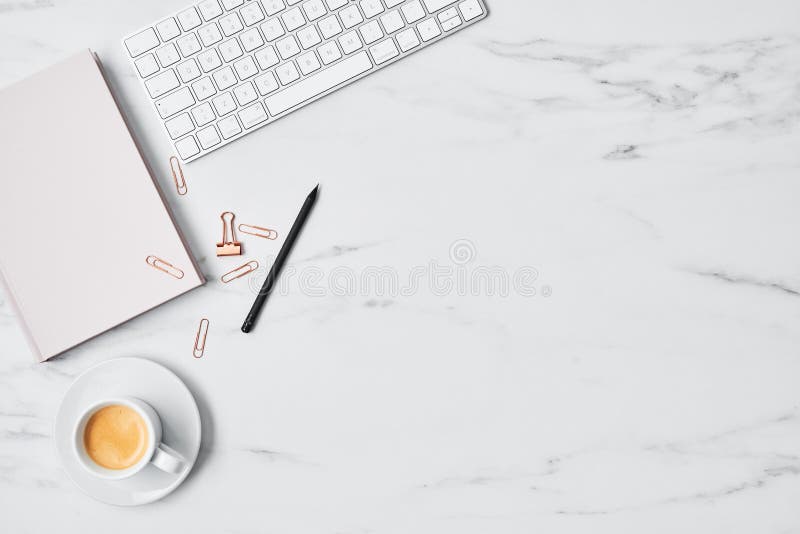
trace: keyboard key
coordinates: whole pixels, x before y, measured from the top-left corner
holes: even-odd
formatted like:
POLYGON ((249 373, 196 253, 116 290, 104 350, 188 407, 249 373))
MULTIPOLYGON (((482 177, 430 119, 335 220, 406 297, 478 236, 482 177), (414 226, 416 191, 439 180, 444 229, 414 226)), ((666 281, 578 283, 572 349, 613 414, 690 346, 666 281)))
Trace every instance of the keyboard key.
POLYGON ((184 31, 188 31, 200 25, 202 21, 200 17, 194 7, 190 7, 177 15, 178 20, 180 24, 184 31))
POLYGON ((221 134, 224 139, 228 139, 236 135, 242 131, 242 129, 235 115, 233 115, 219 121, 217 125, 221 134))
POLYGON ((339 22, 337 17, 334 15, 330 15, 332 16, 327 17, 319 22, 318 25, 322 34, 325 39, 329 39, 334 36, 342 32, 342 28, 339 22))
POLYGON ((363 36, 364 43, 368 45, 379 40, 383 35, 380 26, 377 21, 373 20, 359 28, 362 38, 363 36))
POLYGON ((377 66, 399 55, 399 52, 393 40, 390 38, 376 45, 370 47, 370 52, 377 66))
POLYGON ((229 11, 236 8, 237 7, 241 6, 244 2, 244 0, 222 0, 223 7, 227 10, 229 11))
POLYGON ((242 30, 244 27, 237 13, 233 12, 219 19, 219 25, 222 30, 223 34, 228 37, 242 30))
POLYGON ((430 18, 417 25, 417 29, 423 41, 428 41, 436 37, 441 34, 439 27, 434 18, 430 18))
POLYGON ((259 51, 254 55, 261 69, 265 70, 279 63, 279 59, 277 54, 273 46, 269 46, 259 51))
POLYGON ((168 41, 178 36, 181 32, 179 27, 177 23, 174 18, 170 17, 156 25, 156 29, 159 35, 164 42, 168 41))
POLYGON ((302 6, 308 20, 313 21, 318 19, 326 14, 326 10, 321 0, 310 0, 302 6))
POLYGON ((250 2, 239 11, 246 26, 251 26, 264 20, 265 16, 260 6, 257 2, 250 2))
POLYGON ((476 0, 468 0, 461 2, 458 6, 465 21, 469 21, 483 14, 483 10, 478 1, 476 0))
POLYGON ((411 3, 404 5, 401 9, 404 16, 408 24, 415 22, 424 18, 426 14, 419 0, 415 0, 411 3))
POLYGON ((307 75, 317 70, 321 67, 319 60, 317 58, 315 53, 312 51, 302 55, 298 57, 297 61, 300 69, 303 75, 307 75))
POLYGON ((145 78, 153 74, 159 70, 159 66, 152 53, 141 57, 135 61, 136 67, 141 77, 145 78))
POLYGON ((180 140, 175 143, 175 147, 182 159, 186 160, 187 159, 199 153, 200 150, 193 136, 190 135, 185 138, 180 140))
POLYGON ((236 76, 230 66, 227 66, 213 73, 213 78, 216 83, 219 90, 224 90, 236 84, 237 82, 236 76))
POLYGON ((202 47, 195 33, 191 33, 186 35, 179 38, 176 42, 183 56, 187 57, 200 51, 202 47))
POLYGON ((276 70, 278 77, 283 85, 287 85, 292 82, 297 80, 300 76, 296 66, 292 60, 279 66, 276 70))
POLYGON ((371 18, 383 12, 384 10, 381 0, 361 0, 360 5, 362 10, 364 14, 367 18, 371 18))
POLYGON ((405 52, 414 48, 420 44, 419 40, 416 33, 412 27, 397 34, 396 38, 401 50, 405 52))
POLYGON ((328 7, 328 9, 332 11, 344 6, 348 4, 348 0, 326 0, 326 3, 328 7))
POLYGON ((445 10, 441 12, 437 16, 438 20, 442 23, 454 17, 458 17, 458 10, 454 7, 445 10))
POLYGON ((248 129, 268 119, 268 117, 261 103, 259 102, 239 112, 238 114, 244 128, 248 129))
POLYGON ((266 12, 268 16, 272 16, 286 8, 286 6, 283 0, 263 0, 263 4, 266 12))
POLYGON ((209 72, 217 68, 223 64, 215 48, 210 48, 201 53, 197 56, 200 66, 204 72, 209 72))
POLYGON ((278 115, 339 85, 371 69, 372 64, 366 52, 362 51, 332 66, 304 79, 290 87, 265 98, 264 102, 272 115, 278 115))
POLYGON ((298 43, 293 35, 289 35, 289 36, 277 42, 276 47, 281 56, 281 58, 285 60, 290 58, 300 53, 300 49, 298 43))
POLYGON ((229 62, 242 56, 243 52, 239 44, 237 39, 233 38, 224 42, 220 44, 219 49, 222 57, 225 62, 229 62))
POLYGON ((390 9, 404 2, 406 0, 384 0, 388 9, 390 9))
POLYGON ((220 117, 232 112, 237 109, 237 105, 233 97, 230 92, 226 92, 212 99, 212 103, 217 114, 220 117))
POLYGON ((198 100, 202 101, 212 96, 217 92, 215 87, 213 83, 209 77, 205 77, 195 82, 191 85, 192 89, 198 100))
POLYGON ((176 70, 182 82, 185 83, 195 79, 201 75, 201 72, 195 60, 194 59, 190 59, 176 66, 176 70))
POLYGON ((364 20, 361 13, 356 5, 351 5, 339 11, 339 16, 340 16, 345 29, 349 29, 354 27, 361 23, 364 20))
POLYGON ((234 63, 234 68, 239 79, 243 81, 258 74, 259 70, 251 56, 247 56, 242 59, 234 63))
POLYGON ((160 44, 158 37, 154 29, 153 28, 149 28, 125 40, 125 44, 131 56, 136 57, 154 48, 160 44))
POLYGON ((274 19, 269 19, 268 21, 261 25, 261 29, 264 35, 265 39, 269 42, 273 41, 278 38, 284 35, 285 31, 279 19, 275 18, 274 19))
POLYGON ((455 17, 447 19, 446 21, 441 24, 442 28, 445 32, 449 31, 461 25, 461 19, 457 14, 455 17))
POLYGON ((170 43, 165 46, 161 48, 156 51, 156 55, 161 63, 162 67, 167 67, 176 63, 181 59, 181 57, 173 43, 170 43))
POLYGON ((202 148, 207 149, 221 142, 220 137, 215 127, 212 125, 200 130, 196 134, 202 148))
POLYGON ((317 50, 322 61, 326 65, 327 65, 341 58, 342 55, 334 40, 321 45, 317 50))
POLYGON ((264 45, 264 41, 261 34, 257 28, 251 28, 240 35, 242 46, 245 52, 249 52, 258 48, 264 45))
POLYGON ((200 28, 197 32, 203 44, 207 47, 212 45, 222 40, 223 36, 217 24, 212 22, 200 28))
POLYGON ((182 113, 176 117, 167 121, 165 125, 171 138, 176 139, 190 132, 194 129, 194 125, 188 113, 182 113))
POLYGON ((233 91, 235 97, 239 105, 243 106, 250 103, 258 98, 258 94, 252 83, 248 81, 236 87, 233 91))
POLYGON ((145 85, 149 93, 152 98, 157 98, 178 87, 180 83, 173 69, 170 69, 152 77, 145 81, 145 85))
POLYGON ((345 34, 338 39, 341 46, 345 54, 349 54, 354 52, 362 47, 363 45, 356 31, 352 31, 345 34))
POLYGON ((223 11, 217 0, 204 0, 197 5, 197 6, 204 20, 209 21, 221 15, 223 11))
POLYGON ((306 22, 301 10, 298 6, 287 11, 281 15, 281 18, 287 30, 287 31, 291 32, 303 26, 306 22))
POLYGON ((193 105, 195 101, 188 87, 183 87, 155 102, 156 107, 162 119, 165 119, 188 108, 193 105))
POLYGON ((274 74, 271 72, 269 72, 254 79, 256 87, 261 95, 266 95, 276 90, 279 86, 274 74))
POLYGON ((198 126, 203 126, 215 120, 216 117, 213 110, 211 106, 208 102, 205 102, 191 110, 192 115, 194 118, 198 126))
POLYGON ((385 32, 388 34, 390 34, 398 30, 404 26, 404 22, 398 10, 394 10, 380 17, 380 20, 385 32))
POLYGON ((313 47, 321 42, 321 38, 315 26, 311 25, 297 32, 296 35, 299 40, 301 45, 303 49, 308 49, 313 47))
POLYGON ((442 8, 454 3, 458 0, 424 0, 425 6, 428 10, 428 12, 432 13, 442 8))

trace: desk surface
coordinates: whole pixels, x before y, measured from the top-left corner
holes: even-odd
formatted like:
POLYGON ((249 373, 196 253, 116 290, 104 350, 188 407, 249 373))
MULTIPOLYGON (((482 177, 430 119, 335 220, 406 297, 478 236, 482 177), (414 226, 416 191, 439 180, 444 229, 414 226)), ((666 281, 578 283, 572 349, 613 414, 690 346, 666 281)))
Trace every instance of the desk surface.
MULTIPOLYGON (((88 45, 98 52, 210 284, 43 365, 33 364, 7 301, 0 300, 0 518, 8 532, 87 532, 86 525, 114 526, 117 533, 149 532, 153 525, 189 532, 383 532, 676 532, 796 532, 800 527, 800 356, 800 250, 797 245, 800 150, 800 6, 793 0, 681 1, 492 1, 490 19, 186 167, 189 195, 177 197, 168 170, 169 148, 120 49, 120 36, 184 5, 183 1, 0 0, 0 83, 5 85, 88 45), (111 508, 86 498, 63 474, 51 449, 52 420, 60 398, 76 375, 102 360, 138 355, 163 363, 183 377, 197 395, 205 426, 202 458, 186 484, 164 501, 138 509, 111 508), (246 336, 237 330, 253 298, 247 279, 223 286, 217 277, 238 262, 214 257, 222 210, 233 210, 242 222, 276 227, 284 236, 306 193, 319 180, 324 185, 319 204, 295 252, 280 295, 270 300, 256 333, 246 336), (212 320, 207 352, 201 361, 190 356, 195 330, 202 315, 212 320)), ((276 254, 279 243, 246 239, 247 259, 276 254)))

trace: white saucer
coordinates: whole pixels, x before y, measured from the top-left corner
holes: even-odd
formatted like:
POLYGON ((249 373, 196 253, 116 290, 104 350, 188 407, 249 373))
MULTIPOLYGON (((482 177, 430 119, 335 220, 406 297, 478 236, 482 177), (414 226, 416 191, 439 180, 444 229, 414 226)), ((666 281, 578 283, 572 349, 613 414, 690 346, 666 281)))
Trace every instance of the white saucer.
POLYGON ((190 472, 197 458, 201 439, 201 420, 195 400, 186 386, 176 375, 164 367, 152 361, 136 358, 120 358, 101 363, 81 374, 71 386, 64 397, 55 421, 54 436, 55 446, 63 467, 69 476, 86 494, 104 503, 126 506, 140 505, 155 501, 167 495, 180 485, 190 472), (188 461, 185 470, 178 474, 169 474, 149 465, 131 478, 115 481, 102 480, 91 475, 79 463, 72 450, 73 426, 75 421, 89 405, 101 399, 115 396, 132 396, 140 398, 152 406, 159 414, 163 427, 163 441, 182 455, 188 461))

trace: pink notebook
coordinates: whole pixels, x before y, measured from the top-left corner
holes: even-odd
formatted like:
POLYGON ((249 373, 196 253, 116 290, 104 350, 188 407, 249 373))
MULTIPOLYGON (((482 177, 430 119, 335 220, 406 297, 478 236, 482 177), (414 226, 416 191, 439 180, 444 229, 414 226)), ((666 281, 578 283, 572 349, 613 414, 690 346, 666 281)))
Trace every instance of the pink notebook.
POLYGON ((37 360, 44 361, 205 282, 166 207, 149 170, 110 91, 95 55, 87 50, 0 92, 0 248, 0 275, 37 360), (150 255, 179 268, 170 275, 146 263, 150 255))

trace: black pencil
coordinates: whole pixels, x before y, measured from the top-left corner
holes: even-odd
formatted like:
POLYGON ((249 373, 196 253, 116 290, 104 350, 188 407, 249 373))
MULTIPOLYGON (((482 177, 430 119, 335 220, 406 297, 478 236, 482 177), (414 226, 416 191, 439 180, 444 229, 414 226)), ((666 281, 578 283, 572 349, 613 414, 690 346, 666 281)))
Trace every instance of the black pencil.
POLYGON ((278 254, 268 274, 266 279, 255 300, 241 328, 242 332, 247 333, 251 331, 262 308, 273 288, 284 263, 292 248, 297 238, 315 203, 319 187, 319 183, 318 185, 309 193, 278 254))

